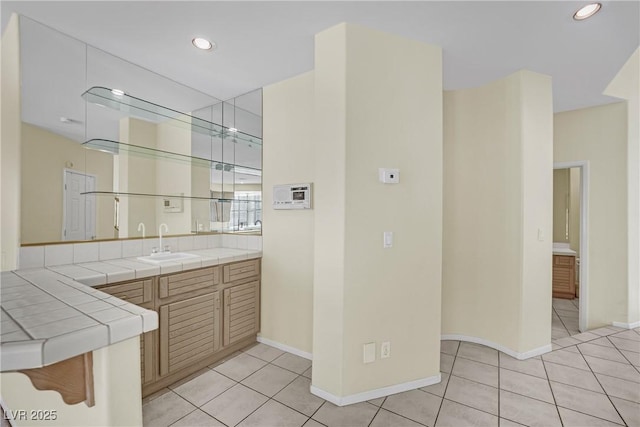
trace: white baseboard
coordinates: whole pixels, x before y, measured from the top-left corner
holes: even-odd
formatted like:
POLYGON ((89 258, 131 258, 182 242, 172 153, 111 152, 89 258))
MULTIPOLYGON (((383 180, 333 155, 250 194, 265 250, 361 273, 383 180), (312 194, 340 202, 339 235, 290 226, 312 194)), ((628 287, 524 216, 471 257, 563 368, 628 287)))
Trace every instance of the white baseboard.
POLYGON ((519 360, 522 360, 537 356, 552 351, 552 345, 550 344, 522 353, 514 351, 504 346, 484 339, 471 336, 452 334, 445 334, 441 336, 441 340, 454 340, 470 342, 493 348, 519 360))
POLYGON ((640 321, 636 321, 638 322, 629 323, 617 322, 612 322, 613 326, 614 326, 626 329, 634 329, 640 327, 640 321))
POLYGON ((434 376, 395 385, 385 387, 364 392, 342 397, 336 396, 312 385, 310 388, 311 393, 328 401, 338 406, 343 406, 366 401, 420 388, 435 384, 441 382, 441 373, 434 376))
POLYGON ((258 336, 257 339, 258 342, 274 347, 286 352, 296 355, 309 360, 312 360, 312 354, 298 349, 275 341, 265 338, 261 336, 258 336))

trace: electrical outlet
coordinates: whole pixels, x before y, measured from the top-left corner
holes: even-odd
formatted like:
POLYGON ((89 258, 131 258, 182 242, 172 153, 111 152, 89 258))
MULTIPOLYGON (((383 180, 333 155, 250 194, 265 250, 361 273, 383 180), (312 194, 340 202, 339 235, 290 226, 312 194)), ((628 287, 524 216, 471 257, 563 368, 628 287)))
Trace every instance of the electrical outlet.
POLYGON ((389 358, 391 354, 390 353, 390 342, 383 342, 381 345, 381 359, 388 358, 389 358))

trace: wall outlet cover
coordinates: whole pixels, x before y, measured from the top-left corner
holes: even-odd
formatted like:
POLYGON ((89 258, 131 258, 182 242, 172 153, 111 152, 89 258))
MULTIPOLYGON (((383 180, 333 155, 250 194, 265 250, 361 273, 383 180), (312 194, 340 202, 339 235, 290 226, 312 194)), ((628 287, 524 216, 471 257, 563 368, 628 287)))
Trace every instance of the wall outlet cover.
POLYGON ((375 361, 376 357, 376 346, 375 342, 370 342, 372 343, 367 343, 363 345, 363 363, 371 363, 375 361))

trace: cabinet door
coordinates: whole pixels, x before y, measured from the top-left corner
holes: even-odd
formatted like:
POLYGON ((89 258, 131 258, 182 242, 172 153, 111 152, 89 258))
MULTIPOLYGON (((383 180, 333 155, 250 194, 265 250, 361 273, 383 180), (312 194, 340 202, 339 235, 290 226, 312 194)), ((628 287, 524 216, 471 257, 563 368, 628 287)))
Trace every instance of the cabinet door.
POLYGON ((224 322, 223 345, 226 346, 232 344, 256 333, 259 331, 259 281, 253 281, 248 283, 237 285, 224 290, 224 322))
POLYGON ((160 375, 166 375, 186 367, 201 359, 211 355, 220 347, 219 339, 220 329, 220 293, 216 291, 211 293, 164 305, 159 308, 160 322, 159 328, 160 338, 160 375))
POLYGON ((575 278, 574 276, 575 272, 574 267, 575 257, 554 255, 553 260, 552 281, 553 297, 562 298, 575 298, 575 278))

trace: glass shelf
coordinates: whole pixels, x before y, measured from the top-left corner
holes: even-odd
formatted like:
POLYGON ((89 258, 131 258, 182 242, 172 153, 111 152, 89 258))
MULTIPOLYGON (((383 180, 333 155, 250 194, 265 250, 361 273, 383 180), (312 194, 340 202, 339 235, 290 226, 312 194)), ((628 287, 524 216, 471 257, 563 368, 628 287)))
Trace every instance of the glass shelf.
POLYGON ((226 163, 208 159, 170 152, 141 146, 103 139, 92 139, 83 143, 84 147, 115 155, 126 152, 146 157, 164 159, 191 164, 192 165, 241 174, 257 176, 261 176, 261 171, 260 169, 226 163))
POLYGON ((91 191, 89 192, 83 192, 79 194, 86 195, 122 197, 147 197, 169 199, 199 200, 229 203, 252 203, 261 204, 262 200, 252 200, 230 199, 209 197, 193 196, 184 195, 166 194, 137 193, 125 192, 92 191, 91 191))
POLYGON ((188 127, 193 131, 211 136, 237 140, 250 144, 262 145, 262 138, 242 132, 233 130, 230 128, 175 110, 114 90, 104 87, 94 86, 81 95, 86 101, 111 108, 125 113, 157 122, 162 121, 167 119, 172 120, 177 124, 188 127))

